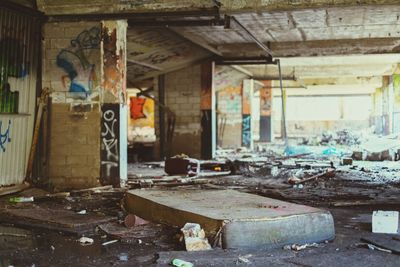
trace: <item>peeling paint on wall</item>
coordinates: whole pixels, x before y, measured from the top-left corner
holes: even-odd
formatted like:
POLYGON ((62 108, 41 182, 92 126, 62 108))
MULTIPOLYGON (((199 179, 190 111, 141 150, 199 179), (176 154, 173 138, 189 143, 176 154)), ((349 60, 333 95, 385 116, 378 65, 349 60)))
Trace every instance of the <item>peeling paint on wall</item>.
POLYGON ((103 46, 103 64, 102 68, 103 74, 102 73, 103 82, 102 80, 103 94, 103 102, 108 103, 126 103, 126 29, 127 25, 126 21, 105 21, 102 28, 103 46))

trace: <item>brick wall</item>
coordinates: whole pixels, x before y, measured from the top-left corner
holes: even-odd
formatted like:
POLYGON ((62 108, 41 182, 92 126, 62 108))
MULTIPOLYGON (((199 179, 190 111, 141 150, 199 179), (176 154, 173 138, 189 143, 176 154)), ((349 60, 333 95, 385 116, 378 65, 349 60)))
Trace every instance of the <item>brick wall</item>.
POLYGON ((98 97, 99 93, 101 63, 100 40, 100 22, 69 22, 67 23, 48 23, 44 26, 43 65, 43 87, 48 87, 53 91, 50 117, 51 124, 50 133, 49 158, 49 185, 57 190, 64 190, 74 188, 85 188, 99 185, 100 169, 100 124, 101 116, 98 97), (83 113, 71 110, 72 106, 82 104, 85 109, 83 113))
POLYGON ((176 119, 175 130, 172 144, 171 155, 174 155, 183 153, 188 155, 191 157, 200 158, 201 152, 201 113, 200 108, 201 76, 201 65, 195 65, 165 75, 165 88, 166 104, 176 115, 176 119))
POLYGON ((70 104, 52 104, 51 111, 51 118, 49 164, 49 169, 50 185, 56 190, 61 190, 99 186, 100 166, 100 140, 99 136, 100 128, 100 121, 101 117, 98 105, 94 105, 92 111, 86 113, 85 115, 71 111, 70 104))

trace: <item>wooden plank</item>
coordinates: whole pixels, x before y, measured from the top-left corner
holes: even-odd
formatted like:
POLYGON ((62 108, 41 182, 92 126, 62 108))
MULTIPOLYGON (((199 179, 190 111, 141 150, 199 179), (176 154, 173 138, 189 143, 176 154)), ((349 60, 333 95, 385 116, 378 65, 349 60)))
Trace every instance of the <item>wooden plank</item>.
POLYGON ((116 220, 116 218, 94 214, 89 214, 81 215, 69 210, 48 209, 36 207, 34 208, 21 208, 2 210, 0 213, 0 221, 31 228, 32 227, 47 229, 77 234, 88 233, 92 233, 97 225, 116 220))
POLYGON ((4 187, 0 188, 0 196, 16 193, 24 190, 28 188, 29 188, 30 185, 28 183, 25 183, 21 184, 8 187, 4 187))

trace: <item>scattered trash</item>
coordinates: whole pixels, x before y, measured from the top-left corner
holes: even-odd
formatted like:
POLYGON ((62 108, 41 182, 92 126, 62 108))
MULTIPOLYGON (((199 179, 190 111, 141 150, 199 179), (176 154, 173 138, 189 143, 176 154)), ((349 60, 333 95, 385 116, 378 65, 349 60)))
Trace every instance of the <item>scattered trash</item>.
POLYGON ((390 250, 384 249, 379 247, 372 244, 367 244, 367 247, 371 250, 377 250, 382 252, 391 253, 393 252, 390 250))
POLYGON ((149 223, 149 222, 133 214, 127 214, 129 215, 125 216, 124 223, 125 227, 129 228, 132 227, 140 225, 144 225, 149 223))
POLYGON ((34 201, 34 197, 11 197, 9 200, 10 203, 17 203, 32 202, 34 201))
POLYGON ((342 164, 345 165, 352 165, 353 163, 353 159, 351 158, 343 158, 342 160, 342 164))
POLYGON ((247 258, 253 257, 252 256, 250 253, 249 255, 241 256, 238 257, 238 263, 242 263, 249 264, 253 263, 247 258))
POLYGON ((86 210, 82 210, 76 213, 82 215, 83 215, 87 214, 87 211, 86 210))
POLYGON ((398 231, 399 213, 398 211, 385 211, 377 210, 379 211, 374 211, 372 215, 372 233, 376 233, 397 234, 398 231))
POLYGON ((102 243, 102 246, 110 245, 111 244, 118 242, 118 240, 113 240, 109 241, 102 243))
POLYGON ((180 259, 173 259, 171 262, 172 265, 178 267, 192 267, 195 266, 191 263, 180 259))
POLYGON ((320 245, 316 243, 311 243, 313 244, 306 244, 300 245, 298 244, 286 245, 282 248, 285 250, 289 250, 300 251, 310 247, 320 247, 320 245))
POLYGON ((294 184, 293 187, 295 189, 303 189, 304 187, 304 185, 302 184, 294 184))
POLYGON ((184 236, 185 246, 187 251, 193 251, 210 250, 212 249, 205 236, 205 232, 204 231, 199 224, 193 223, 186 223, 182 229, 181 230, 184 236))
POLYGON ((126 262, 128 261, 128 254, 126 253, 122 253, 118 255, 118 259, 121 261, 126 262))
POLYGON ((50 247, 53 252, 55 249, 55 248, 52 244, 51 247, 50 247))
POLYGON ((94 242, 95 241, 91 238, 85 237, 81 237, 81 238, 77 240, 77 241, 81 243, 81 245, 85 246, 88 245, 92 245, 94 242))
POLYGON ((200 172, 200 163, 197 159, 189 158, 188 156, 184 155, 179 155, 174 157, 170 158, 165 161, 165 172, 170 175, 180 175, 197 176, 200 172))

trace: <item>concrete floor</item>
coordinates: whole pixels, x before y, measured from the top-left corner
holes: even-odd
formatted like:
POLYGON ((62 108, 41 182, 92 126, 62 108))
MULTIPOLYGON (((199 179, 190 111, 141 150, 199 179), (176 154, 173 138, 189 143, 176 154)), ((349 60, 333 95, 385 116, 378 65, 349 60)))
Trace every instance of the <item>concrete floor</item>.
MULTIPOLYGON (((268 250, 227 250, 215 249, 209 252, 191 253, 186 252, 183 245, 179 240, 179 229, 155 224, 151 224, 136 229, 134 238, 105 246, 101 243, 115 239, 98 230, 92 237, 95 241, 93 245, 83 246, 76 240, 81 236, 46 230, 17 228, 18 220, 12 225, 0 224, 0 266, 146 266, 167 266, 170 260, 177 257, 193 262, 197 266, 356 266, 399 266, 400 256, 366 248, 360 238, 375 236, 371 231, 371 215, 374 210, 400 210, 399 200, 400 188, 398 183, 374 183, 372 178, 361 182, 354 173, 342 171, 334 178, 306 184, 303 189, 296 189, 284 184, 285 178, 273 177, 226 176, 212 179, 212 187, 226 188, 268 196, 274 194, 290 202, 299 203, 328 209, 334 217, 336 236, 332 243, 321 243, 318 247, 305 249, 297 252, 280 248, 268 250), (361 199, 370 201, 365 205, 334 207, 333 203, 340 201, 357 201, 361 199)), ((35 205, 48 208, 68 208, 74 210, 86 209, 90 212, 95 212, 116 216, 120 209, 118 204, 122 197, 110 199, 102 197, 96 202, 92 197, 59 202, 50 201, 25 205, 35 205)), ((163 173, 161 168, 130 166, 130 170, 143 176, 163 173)), ((8 196, 0 199, 0 209, 21 208, 19 204, 13 206, 7 203, 8 196)), ((206 190, 208 186, 197 186, 206 190)), ((370 173, 365 173, 364 178, 368 177, 370 173)), ((373 164, 378 168, 379 164, 373 164)), ((363 172, 357 172, 362 176, 363 172)))
MULTIPOLYGON (((141 239, 142 243, 136 242, 128 244, 116 243, 106 246, 101 245, 105 240, 100 233, 94 237, 95 243, 89 246, 82 246, 76 241, 77 237, 49 231, 35 230, 26 230, 13 227, 9 228, 1 224, 2 233, 6 229, 15 233, 19 233, 22 237, 0 235, 0 250, 1 266, 137 266, 165 266, 174 256, 191 261, 197 266, 245 266, 249 264, 243 258, 247 259, 254 266, 374 266, 398 266, 399 256, 382 252, 370 250, 362 247, 357 247, 361 237, 371 236, 370 216, 372 210, 383 207, 365 207, 363 208, 330 209, 335 219, 336 229, 336 237, 333 242, 321 245, 317 248, 310 248, 297 252, 284 249, 240 251, 236 250, 228 251, 217 249, 210 252, 192 253, 185 252, 178 242, 175 236, 177 229, 162 227, 153 225, 147 226, 158 234, 141 239)), ((385 209, 394 207, 386 206, 385 209)))

